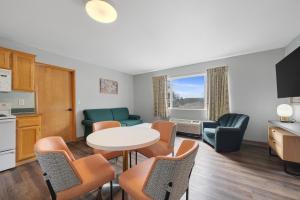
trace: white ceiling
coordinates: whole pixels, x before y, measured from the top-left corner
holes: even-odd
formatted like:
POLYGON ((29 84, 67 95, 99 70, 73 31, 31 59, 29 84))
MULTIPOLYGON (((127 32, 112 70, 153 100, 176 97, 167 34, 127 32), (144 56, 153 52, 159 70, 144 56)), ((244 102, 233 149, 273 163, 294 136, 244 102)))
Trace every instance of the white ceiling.
POLYGON ((84 0, 0 0, 0 36, 51 52, 101 66, 132 74, 136 74, 156 70, 186 65, 209 60, 277 48, 285 46, 300 33, 300 0, 294 0, 112 0, 118 12, 118 18, 116 22, 111 24, 100 24, 89 18, 85 12, 84 0))

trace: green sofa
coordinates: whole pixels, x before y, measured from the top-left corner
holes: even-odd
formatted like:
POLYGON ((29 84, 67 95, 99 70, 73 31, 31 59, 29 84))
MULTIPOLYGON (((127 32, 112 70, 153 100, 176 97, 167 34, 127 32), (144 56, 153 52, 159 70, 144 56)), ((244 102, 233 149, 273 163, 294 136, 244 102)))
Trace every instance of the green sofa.
POLYGON ((131 126, 143 123, 143 122, 138 115, 130 115, 129 112, 128 108, 123 108, 102 109, 88 109, 83 111, 84 117, 84 121, 83 119, 82 123, 84 126, 85 131, 84 132, 85 137, 87 137, 91 132, 92 134, 92 127, 93 123, 101 121, 118 121, 120 122, 122 126, 131 126))

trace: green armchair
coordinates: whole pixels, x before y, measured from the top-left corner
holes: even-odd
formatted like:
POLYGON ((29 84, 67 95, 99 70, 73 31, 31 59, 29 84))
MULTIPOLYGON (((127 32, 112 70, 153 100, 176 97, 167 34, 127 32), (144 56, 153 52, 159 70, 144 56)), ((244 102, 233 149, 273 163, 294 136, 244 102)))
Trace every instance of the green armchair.
POLYGON ((202 134, 203 141, 209 144, 214 147, 217 152, 226 152, 239 151, 244 135, 246 129, 249 121, 249 116, 242 114, 230 113, 222 116, 215 122, 203 122, 203 129, 202 134))
POLYGON ((84 117, 84 121, 83 119, 82 123, 84 127, 84 133, 85 139, 91 132, 92 134, 92 127, 93 123, 101 121, 118 121, 120 122, 122 126, 131 126, 143 123, 143 122, 138 115, 130 115, 129 112, 128 108, 114 108, 110 109, 91 109, 85 110, 83 111, 84 117))

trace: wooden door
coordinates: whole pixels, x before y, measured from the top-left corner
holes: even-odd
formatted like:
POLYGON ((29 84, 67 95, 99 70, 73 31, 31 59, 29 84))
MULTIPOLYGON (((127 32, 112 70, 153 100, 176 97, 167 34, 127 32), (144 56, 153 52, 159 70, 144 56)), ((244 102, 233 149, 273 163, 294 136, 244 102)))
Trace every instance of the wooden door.
POLYGON ((62 136, 65 141, 72 141, 76 139, 75 126, 75 85, 74 81, 75 77, 75 71, 67 69, 49 65, 40 63, 36 63, 36 74, 35 74, 37 102, 37 112, 42 115, 42 137, 53 136, 62 136))
POLYGON ((35 60, 35 56, 33 55, 20 52, 13 52, 12 55, 12 66, 13 86, 13 90, 28 91, 34 91, 34 78, 35 60))
POLYGON ((3 48, 0 48, 0 68, 9 69, 11 68, 11 51, 7 49, 3 48))
POLYGON ((25 160, 26 159, 33 158, 35 155, 34 150, 34 146, 36 142, 40 139, 40 126, 33 126, 29 127, 25 127, 19 128, 17 130, 17 161, 25 160))

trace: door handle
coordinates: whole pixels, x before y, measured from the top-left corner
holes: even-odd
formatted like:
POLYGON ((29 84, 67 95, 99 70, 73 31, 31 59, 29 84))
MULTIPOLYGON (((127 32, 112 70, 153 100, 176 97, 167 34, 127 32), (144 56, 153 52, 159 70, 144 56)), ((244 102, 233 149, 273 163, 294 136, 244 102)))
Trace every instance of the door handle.
POLYGON ((74 111, 72 110, 74 109, 71 108, 67 109, 67 111, 74 111))

